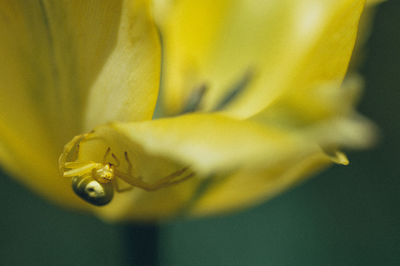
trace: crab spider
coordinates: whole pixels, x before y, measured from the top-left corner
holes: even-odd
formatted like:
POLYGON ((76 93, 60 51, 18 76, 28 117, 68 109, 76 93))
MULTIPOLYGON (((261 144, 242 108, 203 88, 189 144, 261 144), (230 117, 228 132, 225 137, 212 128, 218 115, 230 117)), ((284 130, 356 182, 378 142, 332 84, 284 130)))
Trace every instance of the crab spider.
MULTIPOLYGON (((115 164, 107 162, 107 158, 111 151, 108 147, 101 163, 91 161, 81 162, 66 162, 64 155, 60 157, 60 171, 64 177, 72 178, 72 187, 74 192, 81 198, 87 202, 97 206, 102 206, 107 204, 112 200, 114 193, 114 189, 118 192, 124 192, 130 190, 134 187, 138 187, 147 191, 154 191, 164 187, 176 184, 186 180, 194 176, 194 172, 188 172, 188 167, 183 168, 164 177, 153 183, 144 182, 141 177, 135 177, 131 175, 132 169, 132 165, 127 152, 123 153, 128 166, 128 172, 124 172, 118 169, 120 163, 115 154, 111 153, 111 155, 115 161, 115 164), (132 186, 124 189, 119 188, 117 178, 120 178, 132 186)), ((77 137, 69 144, 65 147, 64 154, 70 153, 75 148, 75 154, 79 154, 79 146, 81 141, 88 140, 88 133, 77 137)))

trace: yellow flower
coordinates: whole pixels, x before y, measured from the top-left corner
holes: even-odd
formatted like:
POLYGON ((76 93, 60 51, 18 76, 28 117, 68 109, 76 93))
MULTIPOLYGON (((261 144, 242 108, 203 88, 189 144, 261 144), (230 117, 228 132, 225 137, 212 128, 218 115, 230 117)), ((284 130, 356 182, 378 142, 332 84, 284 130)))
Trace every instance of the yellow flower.
POLYGON ((353 110, 360 82, 356 76, 351 76, 343 82, 355 42, 360 16, 365 5, 363 0, 248 1, 244 0, 164 1, 129 0, 63 1, 16 1, 0 1, 0 87, 0 160, 4 168, 32 189, 61 205, 90 211, 108 220, 132 219, 151 220, 180 215, 202 215, 228 211, 244 207, 270 197, 331 163, 348 164, 346 156, 337 149, 344 147, 359 148, 372 142, 371 125, 353 110), (71 181, 76 192, 99 207, 85 202, 72 192, 71 181))

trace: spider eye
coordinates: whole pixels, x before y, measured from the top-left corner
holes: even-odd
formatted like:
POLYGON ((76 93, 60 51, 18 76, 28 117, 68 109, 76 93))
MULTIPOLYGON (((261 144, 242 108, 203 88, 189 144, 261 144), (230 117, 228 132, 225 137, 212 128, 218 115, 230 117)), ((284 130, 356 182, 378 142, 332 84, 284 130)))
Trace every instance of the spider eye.
POLYGON ((72 179, 72 187, 75 193, 81 198, 87 202, 97 206, 103 206, 107 204, 112 200, 113 196, 113 188, 111 183, 102 184, 96 180, 91 177, 81 177, 77 176, 72 179))

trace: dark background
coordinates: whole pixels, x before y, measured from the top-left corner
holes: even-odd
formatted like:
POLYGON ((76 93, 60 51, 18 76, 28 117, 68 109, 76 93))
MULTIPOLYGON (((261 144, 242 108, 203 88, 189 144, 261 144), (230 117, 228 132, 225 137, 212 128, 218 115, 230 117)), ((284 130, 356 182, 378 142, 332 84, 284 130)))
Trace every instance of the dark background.
POLYGON ((108 225, 90 216, 80 215, 57 208, 33 194, 9 178, 0 178, 0 265, 178 265, 384 265, 400 265, 400 156, 400 90, 400 1, 393 0, 379 6, 371 37, 367 43, 365 59, 361 71, 366 80, 366 90, 359 108, 361 112, 375 121, 382 131, 382 139, 379 145, 366 151, 350 153, 351 165, 346 167, 336 166, 305 183, 264 204, 234 215, 189 221, 175 221, 158 227, 141 225, 108 225))

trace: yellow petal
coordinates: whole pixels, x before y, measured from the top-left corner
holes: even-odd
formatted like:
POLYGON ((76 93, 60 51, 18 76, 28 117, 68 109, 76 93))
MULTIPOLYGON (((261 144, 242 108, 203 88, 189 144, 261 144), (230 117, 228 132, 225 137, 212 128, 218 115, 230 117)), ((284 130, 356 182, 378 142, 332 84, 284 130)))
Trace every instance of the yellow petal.
POLYGON ((308 152, 307 149, 318 148, 294 132, 288 132, 272 127, 255 123, 251 121, 233 119, 219 114, 193 114, 177 117, 134 123, 115 123, 110 126, 97 128, 96 133, 103 138, 111 137, 113 141, 120 141, 125 143, 132 142, 143 147, 145 151, 155 155, 164 157, 179 162, 184 165, 188 165, 197 173, 204 176, 217 172, 228 171, 238 167, 252 168, 257 167, 262 163, 282 160, 290 154, 308 152))
POLYGON ((0 5, 0 84, 1 88, 0 107, 0 158, 4 167, 28 185, 59 202, 66 204, 74 204, 78 202, 64 181, 57 175, 57 158, 64 144, 74 136, 98 124, 111 120, 131 121, 151 118, 157 95, 159 75, 160 57, 159 44, 155 28, 149 16, 148 1, 108 1, 104 0, 80 1, 25 1, 21 0, 11 1, 1 0, 0 5))
POLYGON ((149 1, 145 0, 135 1, 125 0, 123 3, 117 39, 115 45, 114 49, 109 56, 91 89, 88 96, 88 103, 85 122, 85 129, 90 129, 97 125, 110 121, 137 121, 151 119, 157 101, 161 62, 161 54, 158 33, 150 17, 149 1))
POLYGON ((256 204, 266 200, 276 195, 289 187, 301 182, 306 178, 329 165, 331 160, 320 151, 304 156, 293 155, 292 159, 282 163, 273 165, 267 169, 240 171, 228 176, 223 176, 210 182, 200 195, 198 195, 196 200, 188 211, 192 215, 199 216, 229 212, 256 204))
POLYGON ((310 89, 305 93, 295 91, 286 93, 285 97, 280 97, 274 101, 266 108, 252 117, 252 119, 258 119, 262 117, 262 121, 275 122, 283 124, 287 123, 296 124, 297 126, 321 122, 326 119, 330 119, 336 117, 345 117, 349 115, 353 112, 355 104, 358 100, 362 85, 362 80, 357 76, 353 75, 352 77, 347 79, 345 83, 341 86, 337 86, 336 82, 331 82, 320 85, 310 89))
MULTIPOLYGON (((216 114, 193 114, 179 117, 140 122, 124 123, 114 123, 96 128, 94 132, 84 136, 77 142, 73 142, 72 146, 77 147, 79 141, 79 153, 74 149, 67 149, 60 160, 62 169, 67 168, 65 162, 77 161, 81 165, 87 162, 109 162, 118 166, 119 172, 126 173, 117 179, 125 186, 133 185, 140 187, 128 192, 118 193, 110 204, 96 211, 102 216, 111 219, 132 218, 149 219, 162 218, 179 213, 189 202, 203 181, 210 177, 224 175, 231 175, 234 171, 254 172, 262 172, 275 171, 276 167, 285 168, 290 168, 291 163, 297 164, 297 160, 302 160, 317 153, 325 158, 324 166, 329 161, 324 155, 318 144, 295 132, 289 132, 250 121, 243 121, 216 114), (143 181, 148 184, 156 183, 161 179, 184 168, 188 168, 187 172, 175 178, 180 181, 187 174, 195 174, 177 185, 170 186, 149 192, 144 191, 139 183, 143 181), (113 155, 103 158, 109 146, 113 155), (129 165, 128 160, 132 165, 132 169, 128 171, 129 165), (136 180, 141 176, 141 181, 136 180)), ((249 198, 248 202, 253 202, 253 198, 249 198)), ((241 201, 239 205, 247 204, 241 201)))
MULTIPOLYGON (((251 119, 258 122, 270 124, 288 131, 293 131, 300 132, 320 145, 321 147, 330 149, 334 147, 363 148, 370 146, 375 142, 377 134, 377 130, 371 122, 359 115, 354 110, 354 106, 358 98, 362 83, 360 78, 356 76, 352 76, 344 82, 342 86, 338 86, 335 82, 322 85, 309 90, 307 93, 298 93, 294 92, 271 103, 269 107, 252 117, 251 119)), ((334 162, 337 162, 337 158, 332 157, 334 162)))
MULTIPOLYGON (((328 81, 335 81, 338 85, 344 77, 356 36, 359 17, 364 5, 364 0, 318 0, 296 1, 287 0, 279 1, 247 1, 243 0, 227 1, 201 1, 193 5, 193 1, 185 0, 181 1, 171 1, 172 4, 161 10, 168 13, 159 15, 165 49, 165 68, 163 95, 167 109, 173 112, 180 109, 193 90, 205 84, 208 88, 202 107, 206 110, 214 108, 227 94, 249 71, 253 73, 253 77, 237 98, 227 108, 228 114, 240 117, 247 117, 259 111, 284 92, 296 90, 305 92, 309 88, 328 81)), ((157 14, 163 12, 157 9, 157 14)))

